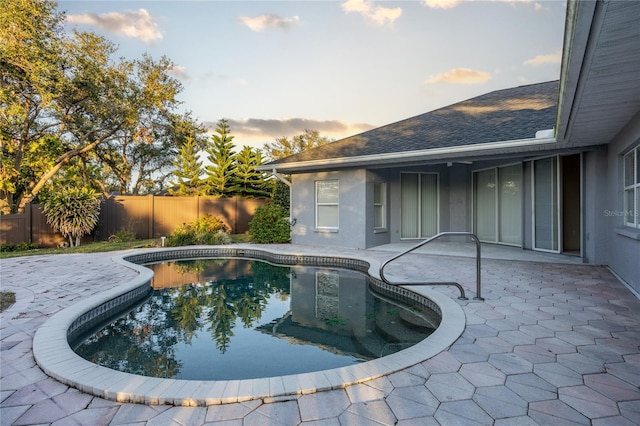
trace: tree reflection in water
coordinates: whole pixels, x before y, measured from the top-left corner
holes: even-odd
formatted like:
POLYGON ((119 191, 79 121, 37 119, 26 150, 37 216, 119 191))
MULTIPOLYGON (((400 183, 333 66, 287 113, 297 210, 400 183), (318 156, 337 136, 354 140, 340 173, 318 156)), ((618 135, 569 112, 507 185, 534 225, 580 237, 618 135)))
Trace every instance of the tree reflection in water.
POLYGON ((217 348, 223 354, 227 351, 238 317, 245 328, 252 328, 261 317, 270 295, 278 294, 282 298, 288 297, 290 268, 277 266, 257 261, 240 261, 233 259, 198 259, 150 266, 154 269, 167 266, 180 276, 197 276, 212 279, 203 283, 198 282, 166 287, 166 282, 138 307, 90 336, 74 349, 79 355, 92 362, 114 369, 149 376, 168 378, 178 375, 182 366, 176 358, 175 347, 179 342, 190 346, 193 336, 200 330, 208 330, 217 348))
POLYGON ((438 324, 439 318, 424 306, 405 306, 400 302, 375 293, 366 274, 346 269, 304 266, 284 267, 255 260, 237 259, 199 259, 150 265, 154 270, 153 291, 149 297, 125 314, 121 314, 105 327, 90 332, 71 343, 79 355, 92 362, 117 370, 153 377, 205 380, 230 380, 294 374, 340 367, 387 355, 412 345, 426 338, 438 324))

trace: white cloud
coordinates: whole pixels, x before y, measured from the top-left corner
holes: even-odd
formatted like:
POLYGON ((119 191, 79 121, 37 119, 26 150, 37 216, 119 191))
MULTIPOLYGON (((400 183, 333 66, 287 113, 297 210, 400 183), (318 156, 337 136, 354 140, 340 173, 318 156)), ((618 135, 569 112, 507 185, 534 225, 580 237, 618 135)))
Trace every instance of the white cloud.
POLYGON ((491 79, 491 75, 486 72, 473 70, 466 68, 456 68, 439 74, 428 77, 424 84, 448 83, 446 84, 472 84, 483 83, 491 79))
POLYGON ((446 9, 453 8, 459 5, 460 4, 460 0, 423 0, 423 4, 428 7, 438 9, 446 9))
POLYGON ((187 72, 185 67, 176 65, 170 71, 169 69, 169 74, 179 79, 184 80, 190 80, 190 76, 187 72))
POLYGON ((154 17, 150 15, 148 11, 144 9, 140 9, 137 11, 128 10, 121 13, 115 12, 102 14, 88 13, 77 15, 68 15, 66 19, 69 23, 92 25, 114 34, 122 34, 128 37, 136 38, 148 43, 164 38, 154 17))
POLYGON ((272 14, 267 14, 254 17, 241 16, 238 18, 240 22, 255 32, 261 32, 269 28, 277 28, 287 30, 294 26, 299 21, 299 17, 296 16, 285 18, 272 14))
POLYGON ((359 13, 367 19, 380 26, 391 24, 402 15, 402 9, 398 7, 394 8, 387 8, 380 6, 374 5, 372 1, 368 0, 348 0, 342 4, 341 7, 347 13, 354 12, 359 13))
MULTIPOLYGON (((431 8, 438 9, 447 9, 456 7, 465 2, 480 1, 488 1, 486 0, 423 0, 422 2, 424 6, 431 8)), ((519 4, 528 3, 533 4, 535 10, 538 11, 545 10, 541 3, 530 0, 488 0, 491 1, 500 2, 514 4, 519 4)))
POLYGON ((545 64, 555 64, 561 62, 562 54, 561 50, 550 54, 543 55, 539 55, 535 57, 524 62, 524 64, 529 65, 537 66, 545 64))

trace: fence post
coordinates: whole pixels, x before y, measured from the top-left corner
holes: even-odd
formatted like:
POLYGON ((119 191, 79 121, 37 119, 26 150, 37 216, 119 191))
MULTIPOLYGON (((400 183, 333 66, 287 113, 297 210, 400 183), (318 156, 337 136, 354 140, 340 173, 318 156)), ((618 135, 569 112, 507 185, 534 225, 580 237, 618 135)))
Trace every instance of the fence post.
POLYGON ((148 198, 149 201, 148 206, 148 230, 149 234, 148 238, 152 239, 153 237, 154 239, 154 233, 155 211, 155 202, 154 195, 149 193, 148 198))
POLYGON ((28 202, 25 206, 24 215, 25 213, 25 232, 22 236, 22 238, 27 237, 26 240, 30 243, 34 242, 33 241, 32 216, 32 204, 28 202))
POLYGON ((238 223, 238 211, 239 197, 235 196, 237 197, 234 197, 234 208, 233 227, 233 233, 235 234, 237 233, 238 223))

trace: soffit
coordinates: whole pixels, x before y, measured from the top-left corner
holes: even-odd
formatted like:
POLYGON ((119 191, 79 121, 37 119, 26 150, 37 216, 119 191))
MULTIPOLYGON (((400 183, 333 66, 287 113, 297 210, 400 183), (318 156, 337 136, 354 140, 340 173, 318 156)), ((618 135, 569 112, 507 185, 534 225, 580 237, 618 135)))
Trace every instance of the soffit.
POLYGON ((605 144, 612 140, 640 110, 640 1, 610 1, 608 2, 579 2, 576 7, 575 28, 570 52, 564 52, 569 57, 564 77, 567 81, 564 89, 569 96, 561 96, 561 112, 557 138, 563 146, 583 146, 605 144))

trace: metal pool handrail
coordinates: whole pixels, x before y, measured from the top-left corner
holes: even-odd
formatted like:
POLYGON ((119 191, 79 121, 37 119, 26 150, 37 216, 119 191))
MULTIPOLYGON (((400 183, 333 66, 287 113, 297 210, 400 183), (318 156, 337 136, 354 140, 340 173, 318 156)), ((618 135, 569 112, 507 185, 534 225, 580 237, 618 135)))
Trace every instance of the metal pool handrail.
POLYGON ((393 261, 443 236, 462 235, 470 237, 475 242, 476 248, 476 295, 475 300, 485 300, 481 296, 481 253, 480 242, 477 236, 471 232, 459 231, 445 231, 437 234, 394 256, 381 264, 379 271, 380 278, 387 284, 392 285, 447 285, 456 286, 462 295, 458 298, 462 300, 467 300, 464 289, 459 283, 453 282, 437 282, 433 283, 429 282, 421 282, 395 283, 388 281, 384 274, 384 268, 393 261))

